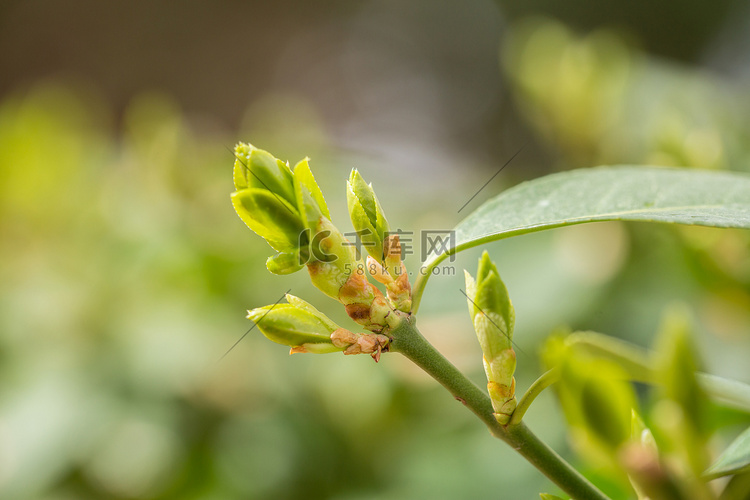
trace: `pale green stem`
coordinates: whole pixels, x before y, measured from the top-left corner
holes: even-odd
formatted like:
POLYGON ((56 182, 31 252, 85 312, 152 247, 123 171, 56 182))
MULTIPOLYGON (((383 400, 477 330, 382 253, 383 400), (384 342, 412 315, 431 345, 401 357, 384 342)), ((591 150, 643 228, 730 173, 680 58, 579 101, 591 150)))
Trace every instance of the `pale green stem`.
MULTIPOLYGON (((613 360, 626 369, 630 380, 652 384, 657 383, 653 370, 649 365, 650 356, 648 352, 632 344, 600 334, 593 332, 582 332, 571 335, 568 342, 585 346, 590 351, 613 360)), ((750 386, 737 381, 699 372, 696 376, 699 383, 706 392, 714 399, 731 407, 745 411, 750 412, 750 386)), ((521 422, 531 404, 545 389, 559 380, 559 371, 556 367, 546 372, 535 381, 521 398, 508 424, 515 425, 521 422)))
POLYGON ((608 498, 554 451, 530 431, 524 423, 512 426, 502 426, 495 418, 490 398, 435 349, 420 333, 412 322, 404 319, 399 326, 389 333, 394 340, 390 350, 401 353, 421 368, 450 391, 453 396, 482 420, 493 435, 507 443, 566 493, 576 500, 607 500, 608 498))
MULTIPOLYGON (((615 361, 626 370, 631 380, 652 384, 658 383, 651 362, 652 354, 647 350, 619 339, 594 332, 576 332, 569 337, 569 342, 582 345, 591 352, 608 358, 615 361)), ((699 372, 695 375, 699 384, 708 394, 712 398, 728 406, 750 413, 750 386, 738 381, 699 372)))
POLYGON ((613 360, 628 373, 631 379, 639 382, 652 383, 655 377, 654 371, 650 362, 651 357, 648 350, 622 340, 595 332, 589 331, 572 333, 566 340, 570 345, 581 345, 593 354, 613 360))
POLYGON ((534 382, 520 399, 515 410, 512 415, 508 425, 512 426, 520 423, 531 404, 542 391, 559 380, 560 375, 558 369, 554 368, 547 371, 534 382))

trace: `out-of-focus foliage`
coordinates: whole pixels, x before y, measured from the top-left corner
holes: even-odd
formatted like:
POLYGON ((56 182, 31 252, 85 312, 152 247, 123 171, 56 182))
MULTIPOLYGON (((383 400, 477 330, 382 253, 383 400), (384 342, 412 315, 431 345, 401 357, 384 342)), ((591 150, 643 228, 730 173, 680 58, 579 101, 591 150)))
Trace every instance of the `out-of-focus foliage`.
POLYGON ((574 33, 565 25, 546 19, 533 19, 518 24, 510 34, 503 52, 504 65, 519 94, 524 111, 545 139, 561 151, 567 164, 588 165, 626 163, 688 166, 702 168, 726 168, 750 170, 750 150, 746 138, 750 113, 750 104, 746 87, 703 72, 693 72, 686 68, 649 59, 616 31, 603 28, 584 35, 574 33))
MULTIPOLYGON (((558 23, 538 20, 511 25, 501 36, 505 77, 513 84, 509 98, 528 121, 487 137, 475 132, 481 124, 491 130, 502 99, 495 66, 482 81, 462 81, 463 69, 490 64, 494 45, 476 59, 473 45, 435 21, 432 41, 446 56, 437 63, 410 64, 422 56, 418 45, 395 61, 376 48, 383 40, 400 50, 400 41, 426 14, 417 7, 393 25, 371 3, 347 29, 371 36, 356 39, 335 59, 336 36, 313 48, 314 31, 302 31, 291 39, 286 63, 276 76, 294 88, 274 88, 251 102, 241 129, 230 133, 184 114, 170 95, 140 93, 117 115, 91 91, 53 84, 33 85, 0 98, 0 497, 14 499, 152 498, 157 499, 294 498, 492 498, 501 490, 510 498, 524 498, 555 489, 511 451, 494 442, 466 410, 402 360, 386 354, 377 366, 367 357, 294 357, 253 331, 222 360, 217 361, 251 325, 244 310, 274 302, 290 289, 346 328, 355 328, 334 304, 311 287, 306 276, 270 276, 265 266, 268 247, 237 220, 228 197, 232 144, 245 139, 294 163, 309 154, 336 223, 343 228, 346 220, 345 179, 355 166, 375 185, 392 226, 414 231, 410 268, 418 268, 421 229, 447 230, 460 218, 455 212, 504 161, 484 152, 446 147, 469 136, 481 145, 507 141, 522 124, 546 146, 555 168, 584 167, 602 163, 645 163, 748 170, 750 128, 746 86, 716 74, 651 58, 613 30, 581 35, 558 23), (358 114, 340 117, 339 139, 353 150, 335 153, 323 115, 349 96, 358 114), (321 90, 317 102, 293 89, 314 84, 321 90), (413 170, 393 168, 388 159, 416 159, 413 170), (348 78, 325 79, 332 67, 348 78), (461 87, 457 94, 441 93, 451 85, 461 87)), ((608 223, 559 229, 489 246, 515 304, 519 392, 538 375, 536 349, 552 328, 562 323, 602 331, 649 346, 665 305, 680 299, 696 316, 695 339, 707 371, 749 381, 750 253, 746 232, 696 228, 668 228, 608 223)), ((449 263, 456 272, 431 278, 420 312, 420 328, 451 360, 482 384, 481 354, 465 312, 461 268, 474 268, 479 252, 468 251, 449 263)), ((568 456, 560 416, 545 393, 525 418, 553 447, 568 456)), ((744 415, 721 409, 709 414, 718 452, 750 423, 744 415)), ((500 191, 505 174, 517 180, 528 175, 513 163, 473 203, 500 191)), ((487 33, 495 30, 487 5, 469 12, 487 33)), ((214 93, 222 93, 222 80, 216 77, 214 93)))
MULTIPOLYGON (((457 404, 436 411, 446 400, 442 392, 395 357, 380 362, 334 355, 323 364, 303 356, 292 356, 253 331, 220 361, 221 357, 251 325, 243 311, 281 297, 287 289, 304 296, 349 329, 357 326, 308 284, 308 276, 271 276, 265 268, 266 246, 238 221, 228 198, 232 137, 197 131, 168 96, 148 93, 132 100, 121 122, 114 123, 104 107, 81 90, 47 83, 5 99, 0 106, 1 176, 0 221, 0 496, 22 500, 42 498, 294 498, 415 497, 431 491, 438 495, 486 495, 514 477, 528 478, 510 487, 520 495, 533 494, 536 475, 517 460, 498 476, 493 464, 509 460, 513 453, 486 441, 486 432, 457 404), (446 467, 456 471, 452 479, 442 474, 446 467)), ((340 188, 329 200, 339 208, 339 221, 345 221, 345 174, 331 176, 321 142, 316 168, 324 182, 340 188)), ((472 345, 471 325, 466 325, 466 345, 472 345)), ((462 300, 455 309, 464 313, 462 300)))
MULTIPOLYGON (((709 483, 717 477, 708 468, 714 449, 711 438, 732 424, 724 408, 711 402, 705 385, 701 385, 696 374, 701 369, 688 314, 683 308, 673 308, 666 314, 657 334, 652 353, 592 332, 558 333, 546 340, 543 356, 545 364, 560 374, 555 391, 570 426, 570 435, 575 447, 595 471, 611 481, 611 496, 618 498, 687 499, 745 498, 726 483, 709 483), (636 398, 634 381, 643 384, 641 398, 636 398)), ((734 454, 735 470, 724 471, 727 476, 742 471, 743 445, 740 437, 727 451, 734 454)), ((742 474, 732 478, 742 481, 742 474)))
POLYGON ((707 475, 714 477, 721 477, 725 475, 736 474, 746 474, 750 468, 750 428, 747 429, 734 440, 708 470, 707 475))

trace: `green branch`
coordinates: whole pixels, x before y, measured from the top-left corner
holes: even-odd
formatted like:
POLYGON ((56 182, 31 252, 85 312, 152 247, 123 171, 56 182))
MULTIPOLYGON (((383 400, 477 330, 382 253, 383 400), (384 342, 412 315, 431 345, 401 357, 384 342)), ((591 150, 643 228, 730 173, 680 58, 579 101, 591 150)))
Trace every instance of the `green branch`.
POLYGON ((393 339, 391 350, 402 354, 416 364, 446 388, 459 401, 463 404, 485 423, 493 435, 507 443, 566 493, 577 500, 608 500, 608 498, 522 423, 510 426, 502 426, 495 418, 491 401, 487 395, 466 377, 427 341, 410 321, 404 319, 390 334, 393 339))
POLYGON ((558 369, 553 368, 547 371, 534 382, 525 393, 518 402, 517 406, 510 419, 509 426, 520 424, 524 416, 531 404, 542 391, 559 380, 560 375, 558 369))

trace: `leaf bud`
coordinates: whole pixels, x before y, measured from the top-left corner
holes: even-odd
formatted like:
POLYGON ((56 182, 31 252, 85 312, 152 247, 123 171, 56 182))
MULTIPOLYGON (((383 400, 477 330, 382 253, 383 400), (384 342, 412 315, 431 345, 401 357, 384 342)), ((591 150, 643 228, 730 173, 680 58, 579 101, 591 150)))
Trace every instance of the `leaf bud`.
POLYGON ((483 354, 483 362, 488 381, 488 388, 498 421, 504 424, 508 422, 516 406, 514 373, 516 365, 516 357, 512 347, 512 336, 515 318, 513 307, 504 284, 500 278, 496 267, 485 251, 479 261, 476 281, 468 272, 465 273, 466 283, 466 292, 470 314, 483 354))
POLYGON ((368 185, 356 169, 351 172, 347 185, 347 202, 353 227, 358 233, 367 252, 380 263, 384 261, 384 241, 389 230, 389 226, 379 202, 370 183, 368 185))

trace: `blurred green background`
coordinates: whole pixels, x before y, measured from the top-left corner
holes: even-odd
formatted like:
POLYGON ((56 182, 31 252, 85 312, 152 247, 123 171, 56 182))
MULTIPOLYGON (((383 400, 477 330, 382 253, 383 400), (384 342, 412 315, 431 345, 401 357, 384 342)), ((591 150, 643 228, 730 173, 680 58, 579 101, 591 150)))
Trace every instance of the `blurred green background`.
MULTIPOLYGON (((448 230, 483 201, 515 183, 557 170, 618 163, 646 163, 750 171, 750 7, 739 0, 665 2, 569 0, 431 2, 427 1, 127 2, 3 0, 0 9, 0 499, 271 499, 530 498, 555 488, 505 446, 491 439, 481 424, 441 388, 398 356, 385 355, 377 366, 369 357, 290 355, 253 331, 220 360, 249 327, 244 310, 275 302, 287 290, 313 303, 342 325, 353 327, 338 305, 312 288, 304 272, 279 278, 264 269, 271 249, 240 222, 229 201, 233 144, 242 139, 293 162, 308 156, 339 228, 350 232, 343 187, 354 166, 374 185, 393 227, 415 232, 411 270, 420 266, 419 230, 448 230), (460 213, 459 208, 521 147, 520 155, 460 213)), ((743 231, 605 223, 554 230, 489 245, 517 308, 518 388, 524 391, 539 373, 538 348, 556 325, 598 330, 648 346, 664 307, 678 300, 692 308, 706 370, 750 382, 750 237, 743 231)), ((463 268, 474 270, 479 251, 467 251, 429 283, 420 314, 421 330, 456 364, 483 385, 481 356, 462 297, 463 268)), ((550 395, 542 396, 527 415, 531 427, 563 454, 570 456, 560 413, 550 395)))

